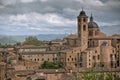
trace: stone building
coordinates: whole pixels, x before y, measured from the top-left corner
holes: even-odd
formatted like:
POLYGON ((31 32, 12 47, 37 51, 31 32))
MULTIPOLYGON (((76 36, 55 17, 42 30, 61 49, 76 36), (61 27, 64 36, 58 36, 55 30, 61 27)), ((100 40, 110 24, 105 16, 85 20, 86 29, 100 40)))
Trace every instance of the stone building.
POLYGON ((78 24, 77 30, 78 30, 77 34, 71 34, 67 36, 62 39, 58 39, 50 41, 41 46, 22 46, 16 49, 19 56, 19 59, 27 60, 33 62, 39 63, 40 65, 45 61, 47 61, 59 63, 63 64, 64 68, 72 69, 75 68, 84 68, 84 69, 93 67, 97 69, 109 69, 107 70, 116 69, 120 69, 120 35, 107 36, 107 35, 100 31, 100 29, 96 22, 95 22, 93 17, 91 14, 90 20, 89 20, 87 15, 86 15, 85 11, 82 10, 78 16, 77 19, 77 26, 78 24))
POLYGON ((65 38, 69 46, 70 45, 71 47, 69 49, 61 51, 61 62, 68 68, 69 66, 75 68, 75 67, 80 68, 92 68, 92 67, 100 69, 103 68, 107 69, 116 68, 120 68, 119 63, 120 65, 120 54, 119 50, 120 50, 119 46, 120 42, 120 37, 119 35, 109 36, 109 37, 104 34, 104 33, 100 31, 99 27, 95 21, 94 20, 92 14, 88 23, 88 18, 85 12, 85 11, 82 10, 77 18, 78 24, 78 34, 76 35, 69 35, 68 38, 65 38), (71 64, 72 62, 72 66, 71 64), (77 43, 78 42, 80 43, 77 43), (78 45, 75 45, 76 44, 78 45))
POLYGON ((99 71, 100 70, 104 70, 108 72, 111 71, 113 71, 113 75, 114 74, 120 77, 120 35, 116 34, 111 36, 108 36, 102 32, 101 32, 99 27, 95 21, 94 20, 93 16, 91 14, 90 20, 88 20, 88 16, 86 15, 85 11, 82 10, 78 16, 77 19, 77 26, 78 24, 77 30, 77 34, 71 34, 67 36, 62 39, 57 39, 50 41, 44 43, 43 45, 39 46, 25 45, 27 46, 18 46, 13 49, 13 48, 4 49, 0 49, 0 80, 4 80, 6 76, 5 77, 5 73, 6 75, 14 80, 30 80, 32 77, 32 80, 38 79, 41 78, 44 80, 50 80, 54 78, 56 80, 60 79, 61 80, 65 80, 69 78, 77 78, 74 75, 70 77, 69 73, 68 75, 67 74, 67 70, 73 70, 75 74, 76 73, 79 72, 83 70, 85 71, 91 69, 89 68, 93 68, 99 71), (54 62, 55 63, 62 64, 64 68, 64 69, 56 71, 54 70, 39 71, 38 69, 40 66, 44 61, 54 62), (66 79, 66 74, 68 77, 66 79), (44 72, 44 74, 42 73, 40 72, 44 72))
MULTIPOLYGON (((49 46, 23 46, 19 48, 17 48, 17 53, 19 56, 18 62, 19 62, 17 66, 16 64, 16 70, 33 70, 37 69, 46 61, 58 63, 60 62, 59 51, 54 51, 57 49, 53 49, 51 50, 49 46)), ((52 43, 56 45, 58 43, 52 43)))
POLYGON ((77 31, 78 29, 77 34, 71 34, 67 36, 62 39, 57 39, 50 41, 46 42, 40 46, 27 45, 23 46, 18 46, 13 49, 14 48, 5 49, 10 53, 6 55, 4 51, 4 49, 0 49, 0 80, 4 80, 5 75, 5 65, 2 62, 7 63, 7 67, 9 67, 13 69, 11 70, 6 71, 7 72, 9 72, 9 75, 13 80, 27 80, 31 79, 33 80, 39 78, 45 80, 50 80, 54 78, 56 80, 58 80, 58 78, 61 80, 65 80, 69 78, 73 78, 76 79, 77 72, 87 71, 88 70, 92 68, 93 68, 99 71, 100 70, 104 70, 108 72, 113 70, 113 74, 117 75, 120 77, 120 51, 120 35, 116 34, 111 36, 108 36, 102 32, 101 32, 99 27, 95 21, 94 20, 93 16, 91 14, 90 20, 89 20, 87 15, 86 15, 85 11, 82 10, 78 16, 77 19, 77 26, 78 24, 77 31), (37 70, 44 61, 54 62, 55 63, 62 64, 64 68, 64 69, 56 71, 54 70, 48 70, 44 71, 37 70), (74 73, 76 74, 71 75, 67 73, 74 73), (42 73, 43 71, 44 73, 44 74, 42 73), (11 75, 10 75, 11 73, 13 74, 11 75), (13 71, 11 72, 8 71, 13 71))

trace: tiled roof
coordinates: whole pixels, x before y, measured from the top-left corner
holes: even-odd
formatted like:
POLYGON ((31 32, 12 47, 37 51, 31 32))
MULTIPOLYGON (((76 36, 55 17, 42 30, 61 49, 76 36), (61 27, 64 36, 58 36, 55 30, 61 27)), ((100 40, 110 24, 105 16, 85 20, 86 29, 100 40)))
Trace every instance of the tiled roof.
POLYGON ((46 51, 42 52, 23 52, 22 54, 29 55, 32 54, 30 55, 39 54, 55 54, 60 52, 58 51, 46 51))
POLYGON ((73 34, 71 34, 66 37, 64 38, 74 38, 72 39, 77 38, 78 38, 77 35, 73 34))
POLYGON ((45 45, 38 46, 30 45, 25 45, 23 46, 19 46, 19 48, 24 49, 29 49, 30 48, 34 49, 41 48, 45 48, 49 46, 45 45))

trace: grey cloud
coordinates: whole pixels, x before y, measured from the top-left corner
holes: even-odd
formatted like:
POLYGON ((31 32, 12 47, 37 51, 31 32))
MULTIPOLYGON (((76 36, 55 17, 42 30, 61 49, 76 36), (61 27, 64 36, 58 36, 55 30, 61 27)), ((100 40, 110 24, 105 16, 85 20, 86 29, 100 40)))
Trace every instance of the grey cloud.
MULTIPOLYGON (((0 5, 4 5, 4 7, 0 7, 0 16, 7 16, 16 15, 23 14, 21 15, 32 13, 34 12, 42 15, 50 13, 51 14, 55 14, 59 16, 72 21, 76 21, 76 17, 78 16, 80 11, 81 11, 81 7, 84 7, 84 11, 85 10, 87 15, 90 17, 91 12, 92 13, 96 22, 97 21, 98 25, 99 23, 100 22, 104 22, 109 23, 117 21, 120 22, 120 15, 119 17, 120 11, 120 1, 118 0, 63 0, 65 1, 57 0, 48 0, 44 1, 40 0, 25 0, 27 1, 21 0, 0 0, 0 5)), ((46 26, 46 28, 50 29, 50 28, 55 31, 57 31, 62 27, 60 27, 61 25, 57 27, 54 25, 50 25, 52 26, 46 26)), ((72 28, 76 28, 77 25, 75 25, 76 23, 72 25, 71 24, 70 30, 74 30, 73 32, 75 32, 75 30, 72 28)), ((70 26, 68 23, 67 25, 61 29, 68 30, 66 26, 70 26)), ((48 25, 48 23, 44 23, 44 25, 48 25)), ((31 23, 29 26, 33 26, 31 23)), ((29 24, 28 22, 27 24, 29 24)), ((119 28, 118 26, 117 28, 119 28)))
POLYGON ((116 34, 120 34, 120 25, 112 25, 110 26, 103 26, 101 27, 101 31, 102 31, 108 35, 111 36, 109 35, 116 34))

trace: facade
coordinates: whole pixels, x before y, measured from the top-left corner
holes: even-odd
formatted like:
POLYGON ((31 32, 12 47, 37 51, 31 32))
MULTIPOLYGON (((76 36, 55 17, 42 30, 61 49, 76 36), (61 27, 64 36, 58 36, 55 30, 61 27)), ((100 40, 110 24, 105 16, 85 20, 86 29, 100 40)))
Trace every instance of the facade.
POLYGON ((45 47, 37 46, 38 47, 34 46, 31 46, 27 47, 29 46, 25 46, 23 47, 17 48, 17 53, 19 56, 18 61, 18 65, 16 65, 16 70, 34 70, 39 69, 40 66, 46 61, 58 63, 60 62, 59 51, 53 51, 56 49, 52 49, 51 51, 50 47, 46 46, 48 47, 43 46, 45 47))
MULTIPOLYGON (((69 45, 73 44, 73 46, 75 42, 79 42, 80 43, 79 45, 75 47, 76 46, 71 47, 73 48, 71 49, 66 50, 66 53, 64 50, 63 54, 61 53, 60 55, 67 55, 65 56, 67 57, 63 56, 65 59, 60 62, 63 62, 67 68, 69 68, 68 63, 70 66, 69 59, 71 56, 70 54, 73 53, 72 56, 72 59, 77 59, 74 63, 73 61, 73 65, 71 65, 71 67, 84 68, 94 68, 92 67, 99 69, 109 69, 114 68, 118 69, 120 68, 119 64, 120 64, 119 56, 120 52, 119 53, 120 48, 119 47, 120 41, 120 37, 119 35, 115 35, 110 37, 106 36, 106 34, 104 34, 104 33, 100 31, 99 27, 96 22, 95 23, 93 18, 92 14, 88 23, 88 17, 86 15, 85 11, 82 10, 80 13, 80 14, 77 19, 78 23, 78 33, 77 35, 73 35, 71 38, 74 40, 68 43, 70 43, 69 45), (75 41, 75 40, 79 40, 80 41, 75 41), (76 50, 73 49, 77 49, 77 53, 76 50), (75 56, 76 54, 77 56, 77 57, 75 56)), ((60 58, 62 59, 64 58, 60 58)))

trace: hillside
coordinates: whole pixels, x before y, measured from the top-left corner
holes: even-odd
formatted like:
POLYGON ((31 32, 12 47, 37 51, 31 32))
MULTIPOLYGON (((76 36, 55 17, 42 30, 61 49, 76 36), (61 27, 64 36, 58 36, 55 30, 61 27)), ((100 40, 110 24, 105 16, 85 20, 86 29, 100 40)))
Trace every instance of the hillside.
MULTIPOLYGON (((23 42, 24 41, 27 36, 28 38, 28 35, 26 35, 20 36, 22 35, 18 36, 12 36, 0 35, 0 43, 3 44, 14 44, 18 42, 23 42)), ((59 39, 64 37, 64 34, 38 34, 40 35, 35 35, 38 39, 43 41, 43 40, 47 41, 55 39, 59 39)))

